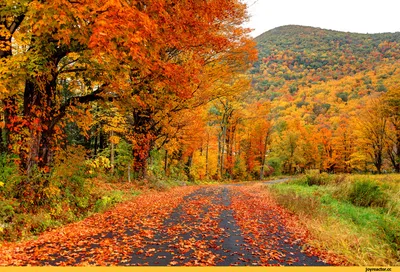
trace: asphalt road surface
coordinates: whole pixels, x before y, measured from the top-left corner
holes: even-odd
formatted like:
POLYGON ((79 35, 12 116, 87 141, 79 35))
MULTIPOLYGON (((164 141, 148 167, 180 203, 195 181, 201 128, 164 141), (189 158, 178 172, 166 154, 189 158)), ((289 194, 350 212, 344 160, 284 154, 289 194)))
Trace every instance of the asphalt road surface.
POLYGON ((3 247, 0 253, 9 257, 0 258, 0 265, 49 265, 53 266, 102 265, 134 266, 138 265, 161 266, 193 266, 197 265, 216 266, 275 266, 280 265, 303 266, 322 266, 328 264, 310 250, 305 250, 302 234, 295 233, 287 227, 292 218, 276 207, 272 207, 263 197, 257 195, 262 186, 251 188, 247 186, 220 185, 198 187, 179 191, 174 196, 166 195, 144 203, 145 197, 135 200, 128 206, 112 211, 100 218, 89 219, 75 225, 67 236, 58 233, 68 233, 61 228, 49 233, 35 241, 3 247), (96 231, 88 231, 80 233, 80 229, 91 229, 98 224, 96 231), (141 209, 146 209, 146 213, 141 214, 141 209), (164 213, 158 212, 163 209, 168 210, 164 213), (101 226, 108 224, 107 229, 101 226))

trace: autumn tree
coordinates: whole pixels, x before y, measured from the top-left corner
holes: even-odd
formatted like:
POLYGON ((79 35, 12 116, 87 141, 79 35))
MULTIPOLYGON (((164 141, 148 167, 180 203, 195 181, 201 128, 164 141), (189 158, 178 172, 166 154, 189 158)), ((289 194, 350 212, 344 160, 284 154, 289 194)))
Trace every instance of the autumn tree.
POLYGON ((387 150, 389 158, 393 166, 394 170, 398 173, 400 172, 400 94, 399 89, 393 89, 387 93, 383 99, 385 106, 385 115, 389 117, 388 132, 387 150))
POLYGON ((243 119, 243 114, 244 100, 247 92, 250 88, 250 82, 248 77, 243 74, 228 74, 227 80, 219 80, 214 86, 217 99, 210 104, 208 120, 209 118, 209 125, 216 127, 218 132, 217 136, 218 152, 218 163, 216 177, 220 178, 228 176, 232 179, 233 169, 235 162, 236 142, 237 129, 243 119))
POLYGON ((273 140, 272 145, 273 156, 279 157, 283 164, 283 168, 286 173, 292 174, 303 169, 306 162, 304 156, 304 128, 301 123, 299 119, 293 119, 280 124, 279 123, 275 125, 275 131, 273 140), (280 128, 276 126, 283 126, 280 128))
POLYGON ((264 179, 264 176, 267 171, 267 166, 266 162, 268 154, 271 148, 272 132, 272 127, 273 128, 269 113, 270 109, 270 104, 267 102, 258 102, 250 104, 246 107, 246 116, 245 114, 243 125, 248 134, 247 147, 244 151, 249 154, 247 154, 247 168, 250 169, 257 163, 259 169, 258 174, 256 178, 261 180, 264 179), (255 162, 250 161, 252 160, 257 160, 255 162))
MULTIPOLYGON (((58 145, 63 120, 69 110, 80 104, 110 96, 122 100, 132 94, 132 89, 146 92, 151 87, 155 93, 168 87, 169 91, 177 94, 182 97, 189 97, 196 84, 193 80, 200 72, 205 63, 219 54, 229 52, 232 56, 250 43, 245 31, 240 25, 246 17, 245 5, 237 1, 225 1, 178 3, 170 3, 163 1, 102 1, 94 3, 90 1, 73 2, 64 0, 56 1, 25 1, 16 9, 12 1, 2 4, 2 40, 4 45, 14 41, 15 54, 9 53, 10 48, 6 46, 2 53, 5 64, 1 69, 2 78, 7 89, 2 92, 6 127, 13 130, 14 139, 10 140, 15 152, 19 154, 21 168, 29 174, 34 166, 47 170, 53 154, 58 145), (70 87, 66 92, 61 92, 60 82, 67 82, 70 87), (14 70, 22 76, 16 77, 9 77, 14 70), (195 10, 205 16, 192 16, 195 10), (22 86, 21 90, 16 88, 11 89, 7 86, 22 86), (183 60, 189 57, 191 65, 183 60), (11 96, 13 103, 6 103, 11 96), (7 84, 9 78, 14 80, 7 84), (3 16, 4 11, 9 13, 3 16)), ((150 136, 146 136, 144 142, 148 141, 150 136)), ((243 63, 249 59, 243 58, 243 63)))
MULTIPOLYGON (((12 36, 14 52, 7 59, 1 70, 7 90, 3 93, 5 101, 12 101, 12 103, 5 102, 5 126, 13 132, 13 138, 8 141, 12 149, 19 155, 21 168, 29 175, 35 166, 47 171, 60 135, 61 121, 65 116, 69 107, 78 103, 87 102, 98 98, 97 94, 103 90, 100 85, 91 83, 93 69, 87 69, 87 62, 90 57, 88 46, 92 31, 92 24, 89 19, 94 11, 90 6, 86 9, 82 3, 71 3, 67 1, 57 1, 47 2, 29 1, 22 13, 13 20, 18 20, 19 26, 12 36), (66 97, 60 90, 60 78, 68 73, 68 80, 72 81, 81 74, 86 72, 85 85, 82 79, 80 89, 75 85, 69 91, 66 97), (10 77, 11 69, 16 69, 17 77, 10 77), (15 87, 8 87, 7 80, 12 80, 15 87)), ((6 3, 6 8, 12 9, 12 3, 6 3)))
POLYGON ((378 173, 381 173, 385 157, 385 153, 386 145, 388 138, 388 117, 384 114, 382 100, 381 98, 375 98, 368 101, 360 115, 357 119, 357 128, 359 135, 359 139, 361 146, 365 146, 365 150, 375 167, 378 173))
POLYGON ((337 165, 338 154, 337 154, 335 146, 333 142, 333 131, 326 127, 323 127, 319 130, 321 143, 322 151, 322 165, 323 169, 329 172, 333 173, 337 165))
MULTIPOLYGON (((19 1, 18 5, 9 1, 0 3, 0 57, 1 67, 6 67, 9 69, 1 69, 0 77, 1 81, 0 87, 0 91, 3 95, 0 97, 2 102, 3 112, 2 111, 4 123, 1 130, 1 138, 0 151, 4 152, 8 151, 10 142, 9 133, 10 120, 15 113, 16 108, 16 97, 14 88, 16 84, 10 81, 11 76, 16 77, 16 73, 12 74, 19 65, 11 61, 13 53, 12 46, 12 40, 15 33, 17 31, 25 17, 27 6, 30 1, 19 1)), ((19 85, 20 89, 23 86, 19 85)))

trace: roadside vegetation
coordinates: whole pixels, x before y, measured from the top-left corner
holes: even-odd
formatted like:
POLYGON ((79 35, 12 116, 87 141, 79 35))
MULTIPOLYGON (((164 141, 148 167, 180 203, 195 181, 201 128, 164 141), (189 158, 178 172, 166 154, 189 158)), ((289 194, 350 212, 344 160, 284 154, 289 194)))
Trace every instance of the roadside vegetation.
POLYGON ((31 178, 32 183, 26 184, 21 183, 24 177, 18 171, 18 167, 13 161, 13 157, 0 156, 0 241, 15 241, 28 239, 38 235, 43 232, 66 224, 78 221, 95 213, 100 213, 110 209, 117 204, 131 199, 149 191, 165 191, 177 186, 183 186, 187 183, 178 179, 164 179, 151 176, 147 179, 127 181, 126 173, 117 171, 111 175, 107 166, 97 161, 84 158, 80 149, 69 148, 69 152, 65 152, 57 159, 57 166, 49 173, 45 175, 38 171, 31 178), (25 188, 31 184, 42 188, 25 188))
POLYGON ((278 203, 298 215, 303 224, 307 226, 313 237, 312 245, 346 256, 349 262, 355 265, 368 266, 372 265, 383 266, 387 265, 396 266, 400 265, 400 175, 396 174, 384 175, 329 175, 325 173, 320 174, 319 171, 308 171, 304 176, 287 182, 266 187, 270 190, 278 203))
MULTIPOLYGON (((51 229, 81 220, 96 213, 101 213, 106 211, 118 204, 150 191, 162 192, 178 186, 219 184, 222 182, 210 179, 196 180, 189 181, 185 179, 184 166, 175 168, 176 172, 167 177, 162 172, 162 161, 153 160, 151 172, 145 179, 128 179, 125 161, 120 161, 116 164, 114 173, 110 173, 110 162, 105 158, 92 159, 85 157, 85 152, 82 147, 69 147, 68 151, 62 152, 55 159, 56 163, 51 172, 45 174, 36 170, 30 179, 30 183, 23 182, 26 177, 18 171, 18 166, 15 162, 15 156, 0 155, 0 243, 6 241, 16 241, 29 239, 51 229)), ((228 183, 234 181, 228 180, 223 180, 228 183)))

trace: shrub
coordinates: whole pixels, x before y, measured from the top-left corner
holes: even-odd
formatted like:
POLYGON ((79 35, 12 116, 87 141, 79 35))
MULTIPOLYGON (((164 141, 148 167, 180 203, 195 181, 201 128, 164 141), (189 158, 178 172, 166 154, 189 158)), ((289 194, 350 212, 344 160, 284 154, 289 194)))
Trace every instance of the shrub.
POLYGON ((18 203, 14 201, 10 200, 0 200, 0 224, 4 223, 8 223, 11 220, 15 213, 16 208, 18 207, 18 203))
POLYGON ((56 221, 51 218, 51 215, 44 211, 32 215, 27 223, 30 224, 30 232, 36 235, 47 230, 47 229, 56 227, 60 225, 60 223, 56 221))
POLYGON ((273 185, 269 187, 265 186, 267 188, 272 192, 276 201, 281 205, 293 212, 303 215, 315 215, 319 212, 320 208, 320 201, 315 197, 306 193, 297 191, 296 188, 288 188, 284 189, 279 185, 273 185))
POLYGON ((13 214, 12 222, 0 226, 0 238, 5 240, 12 241, 18 240, 22 238, 26 237, 32 234, 36 235, 50 228, 60 226, 60 223, 52 219, 50 215, 45 211, 40 211, 36 214, 24 213, 17 213, 13 214))
POLYGON ((399 253, 400 255, 400 226, 392 221, 387 219, 388 220, 385 220, 379 221, 379 228, 381 231, 382 238, 387 242, 394 251, 399 253))
POLYGON ((16 164, 15 165, 13 156, 2 154, 0 154, 0 192, 3 196, 12 197, 13 197, 14 193, 14 191, 12 187, 14 182, 17 182, 20 177, 18 173, 18 168, 16 164))
POLYGON ((123 199, 123 192, 121 191, 113 191, 111 194, 104 196, 97 200, 94 208, 95 212, 100 212, 105 210, 109 208, 115 204, 121 202, 123 199))
POLYGON ((0 182, 4 183, 2 184, 4 185, 9 179, 13 174, 13 173, 17 172, 17 166, 12 161, 12 157, 8 156, 10 155, 0 154, 0 182))
POLYGON ((104 210, 111 206, 112 202, 112 201, 111 197, 107 196, 104 196, 102 197, 96 201, 94 210, 96 211, 94 212, 99 212, 104 210))
POLYGON ((282 172, 282 162, 280 158, 277 157, 273 157, 269 159, 267 163, 269 167, 272 167, 273 171, 272 175, 273 174, 276 175, 280 175, 282 172))
POLYGON ((339 185, 345 182, 347 177, 346 175, 342 174, 340 175, 335 175, 332 181, 333 181, 334 184, 339 185))
POLYGON ((329 182, 329 175, 326 173, 322 173, 322 175, 318 169, 314 169, 312 170, 307 170, 306 173, 306 182, 309 186, 316 185, 318 186, 325 185, 329 182))
POLYGON ((160 180, 156 180, 158 181, 152 182, 149 184, 149 188, 152 189, 159 191, 165 191, 169 189, 170 188, 168 184, 167 185, 164 181, 160 180))
POLYGON ((385 193, 380 189, 379 185, 369 180, 363 180, 361 181, 356 181, 352 186, 348 195, 348 200, 353 204, 357 206, 366 207, 385 207, 387 203, 387 197, 385 193))

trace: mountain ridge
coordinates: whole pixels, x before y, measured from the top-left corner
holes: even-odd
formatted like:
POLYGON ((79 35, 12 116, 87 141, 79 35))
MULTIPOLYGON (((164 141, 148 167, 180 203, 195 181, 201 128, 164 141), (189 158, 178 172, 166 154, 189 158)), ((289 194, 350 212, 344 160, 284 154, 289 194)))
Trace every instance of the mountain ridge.
POLYGON ((337 30, 318 27, 299 25, 294 24, 291 24, 287 25, 283 25, 269 30, 255 37, 254 40, 257 41, 262 38, 262 36, 270 34, 275 34, 283 30, 283 31, 288 29, 289 28, 296 28, 299 30, 306 30, 304 31, 316 30, 337 33, 341 33, 355 35, 379 35, 396 34, 400 35, 400 31, 393 32, 389 32, 369 33, 363 33, 347 31, 343 31, 337 30))
POLYGON ((364 71, 369 71, 383 63, 390 64, 400 61, 400 32, 385 34, 356 34, 345 32, 326 30, 319 28, 292 25, 288 25, 265 32, 256 39, 259 59, 249 73, 257 75, 263 74, 264 81, 268 80, 274 87, 281 88, 288 82, 295 82, 304 86, 316 82, 338 79, 364 71))

